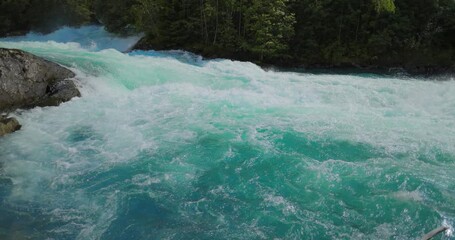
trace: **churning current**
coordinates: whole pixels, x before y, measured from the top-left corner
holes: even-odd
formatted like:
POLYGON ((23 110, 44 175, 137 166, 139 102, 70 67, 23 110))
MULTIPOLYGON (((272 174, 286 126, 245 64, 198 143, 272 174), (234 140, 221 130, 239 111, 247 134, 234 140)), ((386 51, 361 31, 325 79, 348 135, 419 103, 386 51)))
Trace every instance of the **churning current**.
MULTIPOLYGON (((0 239, 334 239, 415 239, 441 225, 453 226, 455 222, 455 81, 426 81, 409 78, 403 79, 373 75, 349 75, 313 74, 267 71, 251 63, 226 60, 205 60, 184 51, 137 51, 122 53, 134 45, 138 38, 118 38, 111 36, 100 27, 84 27, 79 29, 65 28, 46 36, 33 34, 0 40, 0 47, 22 49, 65 66, 77 73, 76 80, 83 96, 57 107, 38 108, 13 113, 24 126, 21 131, 0 139, 0 239)), ((443 238, 453 239, 449 231, 443 238)))

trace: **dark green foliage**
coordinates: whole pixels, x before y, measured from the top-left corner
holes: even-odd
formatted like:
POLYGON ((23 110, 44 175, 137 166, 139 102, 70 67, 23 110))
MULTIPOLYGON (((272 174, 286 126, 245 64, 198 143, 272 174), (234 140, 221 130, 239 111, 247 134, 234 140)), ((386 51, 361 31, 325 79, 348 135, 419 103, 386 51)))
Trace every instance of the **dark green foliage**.
POLYGON ((8 34, 14 34, 29 30, 29 26, 28 21, 27 12, 30 7, 30 0, 0 0, 0 36, 8 34))
POLYGON ((92 19, 92 13, 91 9, 92 4, 91 0, 1 0, 0 5, 0 36, 10 34, 15 34, 32 30, 42 32, 49 32, 54 30, 61 26, 80 26, 89 23, 92 19))
POLYGON ((173 0, 169 1, 159 0, 137 0, 133 8, 136 26, 147 34, 149 44, 155 48, 183 48, 211 55, 248 55, 253 59, 261 60, 284 55, 290 50, 289 43, 294 34, 295 14, 290 11, 287 4, 289 0, 173 0))
POLYGON ((186 49, 214 57, 228 57, 265 63, 294 64, 320 66, 346 65, 385 66, 453 66, 455 61, 455 1, 450 0, 262 0, 0 0, 0 35, 30 30, 49 31, 63 25, 78 26, 96 20, 104 24, 109 31, 124 34, 135 32, 144 32, 147 36, 141 43, 141 47, 159 49, 186 49))
POLYGON ((91 0, 30 0, 30 7, 27 13, 31 29, 42 32, 49 32, 54 30, 63 25, 74 26, 80 26, 90 22, 91 18, 91 0))
POLYGON ((378 7, 376 0, 371 4, 370 0, 352 1, 348 0, 336 1, 321 0, 319 1, 309 0, 294 1, 292 8, 296 13, 297 18, 296 31, 296 37, 291 45, 296 58, 303 63, 327 65, 353 64, 366 65, 395 66, 415 66, 440 65, 449 66, 454 64, 454 31, 455 1, 417 0, 405 0, 395 1, 394 6, 378 7))
POLYGON ((286 0, 274 1, 264 0, 266 1, 253 1, 253 5, 248 10, 246 16, 246 27, 250 37, 248 41, 250 50, 254 53, 259 53, 261 61, 266 56, 273 56, 280 53, 283 53, 289 49, 288 41, 293 37, 294 33, 295 14, 287 11, 286 0))
POLYGON ((106 28, 108 30, 114 32, 125 34, 131 31, 134 24, 134 19, 131 13, 131 8, 136 1, 134 0, 90 0, 93 1, 93 10, 95 13, 98 21, 102 23, 106 28))
POLYGON ((380 13, 381 12, 395 12, 396 8, 394 1, 395 0, 373 0, 373 4, 376 11, 376 12, 380 13))

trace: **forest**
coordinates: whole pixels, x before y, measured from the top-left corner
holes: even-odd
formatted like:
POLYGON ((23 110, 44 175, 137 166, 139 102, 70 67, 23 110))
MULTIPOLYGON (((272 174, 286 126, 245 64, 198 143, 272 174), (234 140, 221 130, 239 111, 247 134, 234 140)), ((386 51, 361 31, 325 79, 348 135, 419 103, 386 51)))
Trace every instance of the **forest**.
POLYGON ((0 4, 0 36, 16 35, 31 31, 47 33, 63 26, 81 26, 87 24, 103 24, 108 31, 123 35, 144 33, 145 37, 138 43, 137 48, 158 50, 173 49, 189 50, 207 57, 220 57, 252 61, 258 63, 282 66, 297 66, 330 67, 345 66, 423 68, 435 66, 453 68, 455 61, 455 1, 451 0, 3 0, 0 4))

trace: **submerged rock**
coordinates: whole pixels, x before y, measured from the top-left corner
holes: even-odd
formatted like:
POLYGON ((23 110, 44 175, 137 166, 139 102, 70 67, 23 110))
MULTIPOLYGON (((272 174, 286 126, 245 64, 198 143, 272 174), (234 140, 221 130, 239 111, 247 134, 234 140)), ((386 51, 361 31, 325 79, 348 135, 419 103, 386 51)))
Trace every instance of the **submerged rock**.
POLYGON ((38 106, 56 106, 63 102, 69 101, 71 98, 80 96, 80 93, 76 86, 69 78, 73 78, 76 75, 71 71, 59 65, 20 50, 8 49, 0 48, 0 112, 11 111, 20 108, 32 108, 38 106))
POLYGON ((21 129, 21 126, 18 121, 14 118, 8 118, 0 116, 0 137, 10 133, 12 133, 21 129))

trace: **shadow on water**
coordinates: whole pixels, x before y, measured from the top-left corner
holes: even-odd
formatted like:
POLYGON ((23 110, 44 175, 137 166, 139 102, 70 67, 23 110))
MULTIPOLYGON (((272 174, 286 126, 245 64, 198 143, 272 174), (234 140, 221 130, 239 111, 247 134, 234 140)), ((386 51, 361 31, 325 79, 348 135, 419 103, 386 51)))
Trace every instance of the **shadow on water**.
POLYGON ((284 132, 280 138, 275 141, 275 145, 281 152, 292 152, 297 153, 318 161, 337 160, 342 160, 350 162, 360 162, 365 161, 371 158, 377 158, 386 156, 382 152, 370 145, 363 143, 352 142, 345 140, 323 139, 313 139, 303 134, 288 132, 284 132))
POLYGON ((53 232, 52 230, 68 224, 73 224, 69 221, 55 221, 49 212, 51 210, 43 208, 43 207, 32 202, 11 202, 7 199, 10 195, 13 188, 13 184, 12 179, 0 177, 0 239, 5 240, 37 239, 47 239, 55 237, 61 239, 72 239, 76 238, 77 234, 76 232, 60 232, 62 233, 53 232))
POLYGON ((96 132, 92 126, 87 125, 84 125, 80 126, 75 126, 68 129, 67 128, 67 132, 69 132, 69 134, 66 140, 66 141, 71 143, 75 143, 92 140, 93 141, 102 141, 103 139, 102 135, 96 132))
POLYGON ((176 225, 175 220, 169 219, 169 214, 172 210, 166 209, 170 206, 165 206, 161 203, 151 199, 149 195, 145 193, 138 194, 130 194, 124 197, 121 202, 117 214, 116 220, 112 222, 107 231, 103 234, 102 239, 158 239, 165 236, 159 235, 167 229, 171 230, 176 225))

